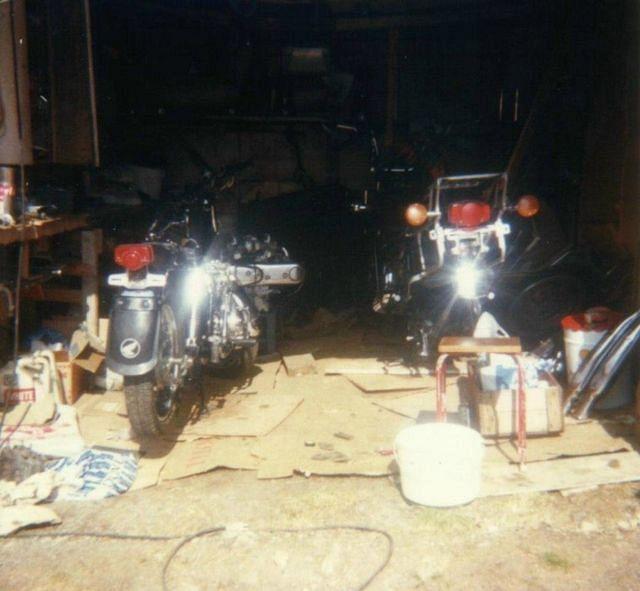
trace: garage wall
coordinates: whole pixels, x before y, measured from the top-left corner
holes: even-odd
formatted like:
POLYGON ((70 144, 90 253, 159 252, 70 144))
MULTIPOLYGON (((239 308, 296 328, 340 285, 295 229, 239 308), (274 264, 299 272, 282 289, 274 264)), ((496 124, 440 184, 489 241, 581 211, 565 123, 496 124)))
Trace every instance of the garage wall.
POLYGON ((623 248, 637 256, 640 252, 640 223, 639 142, 638 111, 639 107, 638 74, 640 70, 638 37, 640 25, 638 3, 633 0, 624 0, 610 3, 601 3, 596 19, 596 33, 594 40, 593 82, 587 136, 583 183, 583 199, 581 212, 582 236, 588 241, 604 248, 623 248))

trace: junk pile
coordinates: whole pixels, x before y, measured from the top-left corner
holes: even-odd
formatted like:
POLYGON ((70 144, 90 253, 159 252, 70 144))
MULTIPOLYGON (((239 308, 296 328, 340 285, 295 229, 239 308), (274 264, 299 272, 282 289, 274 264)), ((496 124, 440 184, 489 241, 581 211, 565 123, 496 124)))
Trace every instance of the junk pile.
POLYGON ((601 338, 593 343, 593 348, 574 374, 571 379, 571 388, 565 403, 565 412, 574 417, 581 420, 586 419, 597 401, 607 395, 623 371, 627 368, 638 343, 640 339, 640 310, 625 319, 616 327, 611 329, 608 333, 601 332, 601 338))
POLYGON ((136 476, 138 460, 134 454, 117 450, 90 449, 79 430, 77 409, 71 404, 79 398, 88 382, 87 375, 96 373, 102 365, 104 347, 99 340, 81 330, 75 333, 68 351, 46 349, 36 342, 33 352, 7 364, 0 372, 0 534, 5 535, 29 525, 60 522, 58 516, 52 510, 34 505, 55 500, 94 500, 116 495, 128 490, 136 476))

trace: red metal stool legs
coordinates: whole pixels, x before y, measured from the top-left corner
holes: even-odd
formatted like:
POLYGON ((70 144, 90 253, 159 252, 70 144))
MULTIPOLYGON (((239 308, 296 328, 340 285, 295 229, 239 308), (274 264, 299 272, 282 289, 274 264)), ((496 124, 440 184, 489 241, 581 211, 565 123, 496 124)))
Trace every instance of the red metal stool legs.
MULTIPOLYGON (((521 355, 513 354, 512 357, 517 364, 518 380, 516 404, 516 423, 517 441, 518 459, 521 469, 524 465, 526 448, 526 396, 524 364, 521 355)), ((446 364, 449 354, 443 353, 438 358, 436 365, 436 418, 437 422, 447 422, 446 396, 446 364)))
POLYGON ((519 463, 521 468, 524 467, 526 447, 526 402, 525 379, 525 372, 523 360, 520 355, 512 355, 517 364, 518 370, 518 384, 517 407, 517 442, 519 463))
POLYGON ((447 418, 446 401, 446 361, 449 355, 447 354, 441 354, 438 358, 436 365, 436 418, 437 422, 446 422, 447 418))

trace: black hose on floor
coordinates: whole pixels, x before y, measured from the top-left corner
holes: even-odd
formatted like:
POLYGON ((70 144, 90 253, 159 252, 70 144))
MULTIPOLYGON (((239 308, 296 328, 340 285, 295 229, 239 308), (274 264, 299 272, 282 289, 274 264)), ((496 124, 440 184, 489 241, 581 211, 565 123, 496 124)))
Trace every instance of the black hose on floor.
MULTIPOLYGON (((164 591, 169 591, 167 576, 171 564, 181 549, 196 539, 212 535, 216 535, 226 530, 225 526, 219 526, 201 530, 185 536, 174 535, 170 536, 125 534, 117 533, 89 532, 58 532, 31 534, 20 534, 10 539, 51 538, 62 538, 85 537, 103 539, 152 541, 162 541, 181 540, 179 544, 173 549, 163 564, 162 573, 162 583, 164 591)), ((394 542, 392 536, 384 530, 366 526, 348 525, 328 525, 299 528, 267 528, 250 531, 270 533, 295 533, 345 530, 379 534, 387 540, 387 548, 384 559, 363 584, 356 587, 354 591, 364 591, 387 566, 393 554, 394 548, 394 542)))

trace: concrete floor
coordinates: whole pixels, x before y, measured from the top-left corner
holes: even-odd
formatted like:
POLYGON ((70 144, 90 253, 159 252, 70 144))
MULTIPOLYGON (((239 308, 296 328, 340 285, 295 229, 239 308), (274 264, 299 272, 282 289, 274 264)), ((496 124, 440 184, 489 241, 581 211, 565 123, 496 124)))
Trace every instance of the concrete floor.
MULTIPOLYGON (((162 568, 178 541, 130 541, 82 538, 24 539, 24 535, 52 532, 112 532, 149 535, 187 535, 212 526, 231 526, 235 533, 197 539, 181 550, 167 572, 169 590, 318 589, 359 589, 386 557, 386 541, 381 535, 351 531, 270 533, 263 530, 275 528, 306 528, 330 525, 357 525, 384 529, 394 538, 394 552, 388 565, 368 588, 374 590, 439 589, 506 590, 537 589, 640 589, 640 564, 637 559, 640 536, 640 483, 607 486, 570 496, 548 493, 479 499, 468 506, 450 509, 435 509, 411 505, 403 499, 392 477, 296 477, 259 481, 254 472, 218 470, 97 502, 55 503, 51 506, 62 517, 62 525, 28 532, 0 541, 0 590, 145 590, 162 588, 162 568), (241 522, 247 530, 236 529, 241 522)), ((300 342, 288 351, 334 354, 335 338, 323 346, 300 342)), ((381 346, 360 338, 349 355, 364 354, 366 349, 381 346)))
MULTIPOLYGON (((89 531, 165 535, 185 535, 217 525, 247 524, 248 532, 199 539, 182 549, 168 572, 169 589, 357 589, 385 557, 385 539, 375 534, 345 531, 274 534, 258 531, 267 528, 298 528, 334 524, 363 525, 383 529, 393 536, 395 547, 389 566, 372 583, 369 589, 635 589, 640 588, 640 565, 636 557, 640 536, 640 484, 610 486, 568 497, 555 493, 481 499, 465 507, 443 510, 408 505, 390 478, 293 478, 259 482, 253 473, 222 470, 173 482, 99 502, 53 504, 63 520, 62 526, 41 531, 89 531)), ((0 589, 131 590, 161 589, 162 565, 177 542, 70 539, 7 539, 0 542, 0 589)))

